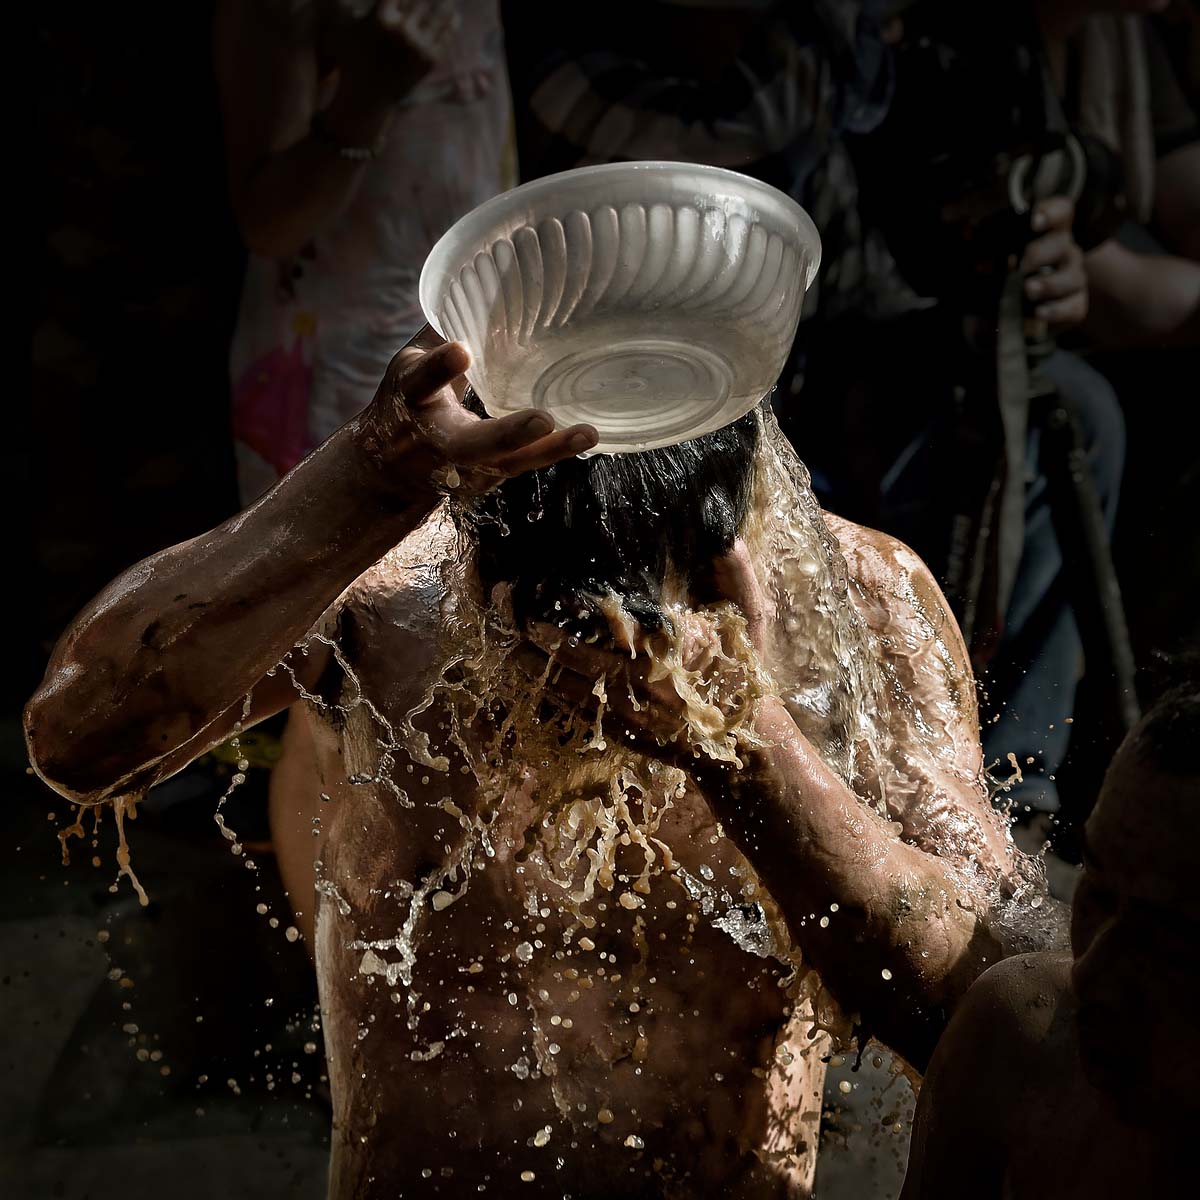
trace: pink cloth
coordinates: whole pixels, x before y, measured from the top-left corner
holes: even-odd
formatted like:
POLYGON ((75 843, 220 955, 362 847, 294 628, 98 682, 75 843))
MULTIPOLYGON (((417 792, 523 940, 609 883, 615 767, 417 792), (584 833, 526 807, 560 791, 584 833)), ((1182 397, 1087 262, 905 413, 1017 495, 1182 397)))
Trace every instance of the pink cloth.
POLYGON ((290 349, 277 348, 267 352, 243 372, 233 385, 233 431, 235 439, 256 455, 278 475, 284 474, 300 461, 310 449, 308 407, 311 391, 312 370, 306 358, 301 339, 298 335, 290 349))

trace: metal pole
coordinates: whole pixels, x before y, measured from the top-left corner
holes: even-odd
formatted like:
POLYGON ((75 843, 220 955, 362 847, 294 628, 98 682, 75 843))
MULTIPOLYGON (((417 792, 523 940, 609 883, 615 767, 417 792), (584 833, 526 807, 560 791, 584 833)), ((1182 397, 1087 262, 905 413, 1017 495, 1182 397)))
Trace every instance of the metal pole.
POLYGON ((1069 600, 1079 628, 1089 675, 1108 684, 1108 710, 1123 735, 1129 732, 1140 717, 1135 680, 1136 667, 1120 589, 1112 558, 1109 533, 1088 465, 1078 418, 1065 398, 1056 393, 1041 398, 1041 424, 1046 444, 1043 459, 1050 490, 1051 513, 1063 559, 1063 573, 1069 600), (1102 669, 1107 662, 1112 670, 1102 669))

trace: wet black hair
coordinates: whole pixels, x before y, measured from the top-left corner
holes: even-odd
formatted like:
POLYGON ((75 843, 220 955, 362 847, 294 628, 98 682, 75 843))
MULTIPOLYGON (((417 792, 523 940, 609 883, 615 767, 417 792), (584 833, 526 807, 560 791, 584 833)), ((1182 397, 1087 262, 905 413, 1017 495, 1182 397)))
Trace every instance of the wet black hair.
POLYGON ((759 440, 759 417, 755 411, 722 429, 674 446, 629 454, 573 459, 508 480, 471 504, 464 514, 477 539, 479 573, 486 590, 501 581, 512 584, 514 612, 519 625, 535 619, 564 622, 585 630, 595 615, 595 599, 611 591, 620 594, 627 610, 649 631, 663 626, 662 588, 671 567, 696 597, 703 600, 710 585, 712 559, 730 550, 749 512, 755 457, 759 440))

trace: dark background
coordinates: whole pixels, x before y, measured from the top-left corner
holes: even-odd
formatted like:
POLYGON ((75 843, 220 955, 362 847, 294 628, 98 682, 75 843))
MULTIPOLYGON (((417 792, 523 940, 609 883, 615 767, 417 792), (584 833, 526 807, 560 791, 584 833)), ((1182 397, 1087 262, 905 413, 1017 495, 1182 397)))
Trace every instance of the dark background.
MULTIPOLYGON (((77 610, 113 576, 148 553, 209 528, 237 509, 228 413, 227 355, 244 259, 228 206, 210 47, 211 4, 198 0, 163 5, 137 0, 120 6, 60 5, 36 18, 31 44, 34 60, 32 403, 15 415, 9 470, 20 498, 11 520, 14 669, 5 672, 3 834, 8 856, 0 884, 0 1182, 5 1194, 35 1197, 322 1195, 328 1109, 314 1019, 315 993, 303 948, 284 939, 287 909, 269 854, 250 855, 256 870, 230 854, 210 815, 232 767, 207 759, 155 791, 133 828, 134 864, 153 901, 141 910, 125 880, 115 892, 111 817, 98 836, 74 841, 70 868, 62 867, 56 829, 66 823, 64 806, 29 774, 19 732, 19 707, 37 684, 53 641, 77 610)), ((1195 626, 1200 555, 1194 417, 1181 381, 1198 379, 1192 357, 1162 355, 1148 377, 1144 362, 1107 364, 1125 402, 1130 448, 1116 549, 1139 658, 1176 644, 1195 626), (1137 401, 1158 392, 1176 395, 1175 411, 1137 401)), ((249 843, 263 836, 263 771, 231 798, 227 820, 249 843)))
MULTIPOLYGON (((108 813, 96 839, 74 840, 69 868, 62 865, 56 830, 69 822, 64 804, 28 773, 18 716, 61 629, 108 580, 145 555, 216 525, 238 508, 229 428, 227 362, 244 258, 227 202, 220 124, 211 64, 210 2, 120 4, 43 7, 32 30, 34 109, 30 253, 34 261, 31 404, 15 403, 16 433, 7 460, 17 500, 12 521, 15 667, 5 670, 2 819, 6 860, 0 887, 0 1193, 13 1197, 323 1196, 328 1112, 314 1021, 315 990, 303 945, 285 940, 289 914, 270 856, 251 852, 257 871, 230 854, 211 817, 232 767, 203 761, 154 792, 131 831, 134 867, 152 899, 142 910, 126 880, 113 892, 115 836, 108 813)), ((262 831, 263 771, 230 799, 228 821, 249 842, 262 831)))

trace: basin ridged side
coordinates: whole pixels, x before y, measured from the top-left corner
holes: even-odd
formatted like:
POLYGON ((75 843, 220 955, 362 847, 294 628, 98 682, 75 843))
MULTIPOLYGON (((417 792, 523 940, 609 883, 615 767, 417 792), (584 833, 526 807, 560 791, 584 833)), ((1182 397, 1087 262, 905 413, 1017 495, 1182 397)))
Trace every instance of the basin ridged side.
POLYGON ((684 205, 628 203, 618 209, 607 204, 586 212, 578 210, 519 228, 464 264, 445 290, 440 316, 445 333, 478 351, 485 345, 525 347, 543 331, 563 327, 569 321, 607 314, 650 314, 667 305, 698 320, 737 321, 755 327, 765 340, 785 336, 798 320, 810 259, 786 239, 742 215, 684 205))

